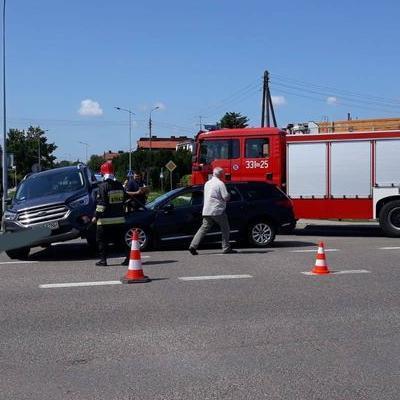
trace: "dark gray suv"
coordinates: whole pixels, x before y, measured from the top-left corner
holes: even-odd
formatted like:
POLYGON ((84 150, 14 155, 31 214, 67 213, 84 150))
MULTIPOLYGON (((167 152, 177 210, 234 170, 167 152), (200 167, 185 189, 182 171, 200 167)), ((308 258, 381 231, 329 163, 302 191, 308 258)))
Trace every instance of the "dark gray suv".
POLYGON ((95 210, 96 192, 98 182, 93 173, 86 165, 81 165, 53 169, 37 173, 33 173, 26 176, 19 185, 10 207, 4 213, 5 228, 6 232, 16 232, 26 230, 35 227, 43 226, 51 230, 50 235, 37 242, 31 243, 26 247, 10 250, 6 252, 9 257, 23 259, 29 255, 30 248, 36 246, 47 246, 54 242, 65 241, 81 237, 86 238, 90 246, 95 246, 95 231, 91 229, 91 220, 95 210))

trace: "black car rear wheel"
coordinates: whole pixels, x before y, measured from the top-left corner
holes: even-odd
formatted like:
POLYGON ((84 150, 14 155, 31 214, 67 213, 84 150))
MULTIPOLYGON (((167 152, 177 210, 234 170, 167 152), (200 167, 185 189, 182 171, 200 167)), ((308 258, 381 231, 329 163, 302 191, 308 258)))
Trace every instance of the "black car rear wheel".
POLYGON ((267 247, 271 245, 274 241, 276 232, 275 228, 273 224, 266 220, 258 221, 253 222, 249 225, 248 232, 248 239, 250 244, 259 247, 267 247))
POLYGON ((124 237, 127 248, 131 248, 131 239, 134 231, 136 230, 138 233, 138 237, 141 251, 144 251, 150 247, 150 240, 151 240, 149 232, 141 227, 132 227, 128 229, 127 230, 124 237))

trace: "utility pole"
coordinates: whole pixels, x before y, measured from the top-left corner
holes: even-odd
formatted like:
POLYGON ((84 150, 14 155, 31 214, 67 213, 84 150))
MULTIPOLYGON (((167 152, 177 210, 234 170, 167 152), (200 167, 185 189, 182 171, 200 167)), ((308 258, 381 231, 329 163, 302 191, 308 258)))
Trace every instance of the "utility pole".
POLYGON ((199 131, 203 130, 202 129, 203 123, 202 122, 203 116, 200 115, 199 118, 199 131))
POLYGON ((263 81, 263 91, 262 106, 261 127, 266 127, 264 126, 270 127, 270 113, 272 116, 273 121, 274 127, 277 127, 277 124, 271 96, 269 85, 269 72, 265 70, 263 81))

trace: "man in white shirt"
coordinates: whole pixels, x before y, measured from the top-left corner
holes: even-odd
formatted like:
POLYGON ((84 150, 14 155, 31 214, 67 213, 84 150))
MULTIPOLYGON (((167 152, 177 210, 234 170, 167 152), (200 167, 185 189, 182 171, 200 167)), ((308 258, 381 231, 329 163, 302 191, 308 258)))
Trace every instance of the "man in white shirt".
POLYGON ((228 192, 224 183, 220 178, 223 176, 224 172, 223 168, 218 167, 213 170, 213 177, 204 185, 204 202, 202 214, 203 218, 203 221, 201 226, 194 237, 189 247, 189 250, 192 255, 198 255, 197 249, 206 233, 210 230, 214 223, 216 223, 220 226, 222 235, 222 249, 224 254, 233 253, 237 252, 230 247, 229 240, 230 229, 227 216, 225 212, 226 206, 226 202, 230 200, 230 195, 228 192))

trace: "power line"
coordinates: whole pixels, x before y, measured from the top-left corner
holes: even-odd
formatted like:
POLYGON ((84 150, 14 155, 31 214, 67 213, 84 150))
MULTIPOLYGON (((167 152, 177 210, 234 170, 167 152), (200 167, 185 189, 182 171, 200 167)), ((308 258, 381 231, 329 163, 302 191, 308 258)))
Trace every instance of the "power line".
POLYGON ((261 79, 257 78, 257 80, 254 80, 249 84, 234 92, 228 96, 224 98, 219 101, 209 105, 202 109, 197 115, 207 114, 210 110, 214 111, 215 109, 219 109, 226 106, 226 105, 251 92, 255 89, 259 89, 262 87, 261 83, 261 79))
MULTIPOLYGON (((392 114, 393 116, 393 111, 371 107, 360 105, 344 102, 337 102, 334 106, 342 107, 344 106, 370 110, 384 112, 382 113, 392 114)), ((302 94, 297 93, 288 91, 286 90, 279 89, 280 92, 286 94, 308 99, 314 101, 322 102, 326 104, 326 99, 322 98, 319 98, 302 94)))
POLYGON ((234 105, 241 103, 257 94, 261 93, 262 88, 261 83, 256 89, 243 94, 241 97, 237 98, 225 103, 226 104, 221 104, 221 106, 215 108, 212 113, 211 116, 215 116, 224 109, 227 110, 228 107, 232 107, 234 105))
POLYGON ((367 100, 361 99, 347 95, 339 94, 339 95, 334 92, 325 92, 317 90, 310 89, 305 87, 298 87, 281 83, 274 83, 274 86, 287 88, 304 92, 306 92, 326 96, 330 96, 334 95, 339 97, 343 99, 346 99, 353 102, 366 104, 369 105, 375 105, 382 106, 390 108, 390 107, 398 109, 400 108, 400 104, 396 105, 392 104, 388 104, 384 102, 367 100))
POLYGON ((395 98, 385 97, 368 94, 357 92, 347 90, 330 86, 312 83, 291 78, 282 75, 276 74, 270 74, 277 82, 290 83, 302 87, 310 88, 310 87, 318 89, 327 90, 332 94, 332 92, 338 93, 349 96, 354 97, 360 97, 363 99, 370 99, 374 101, 382 102, 386 104, 390 104, 400 106, 400 100, 395 98))

